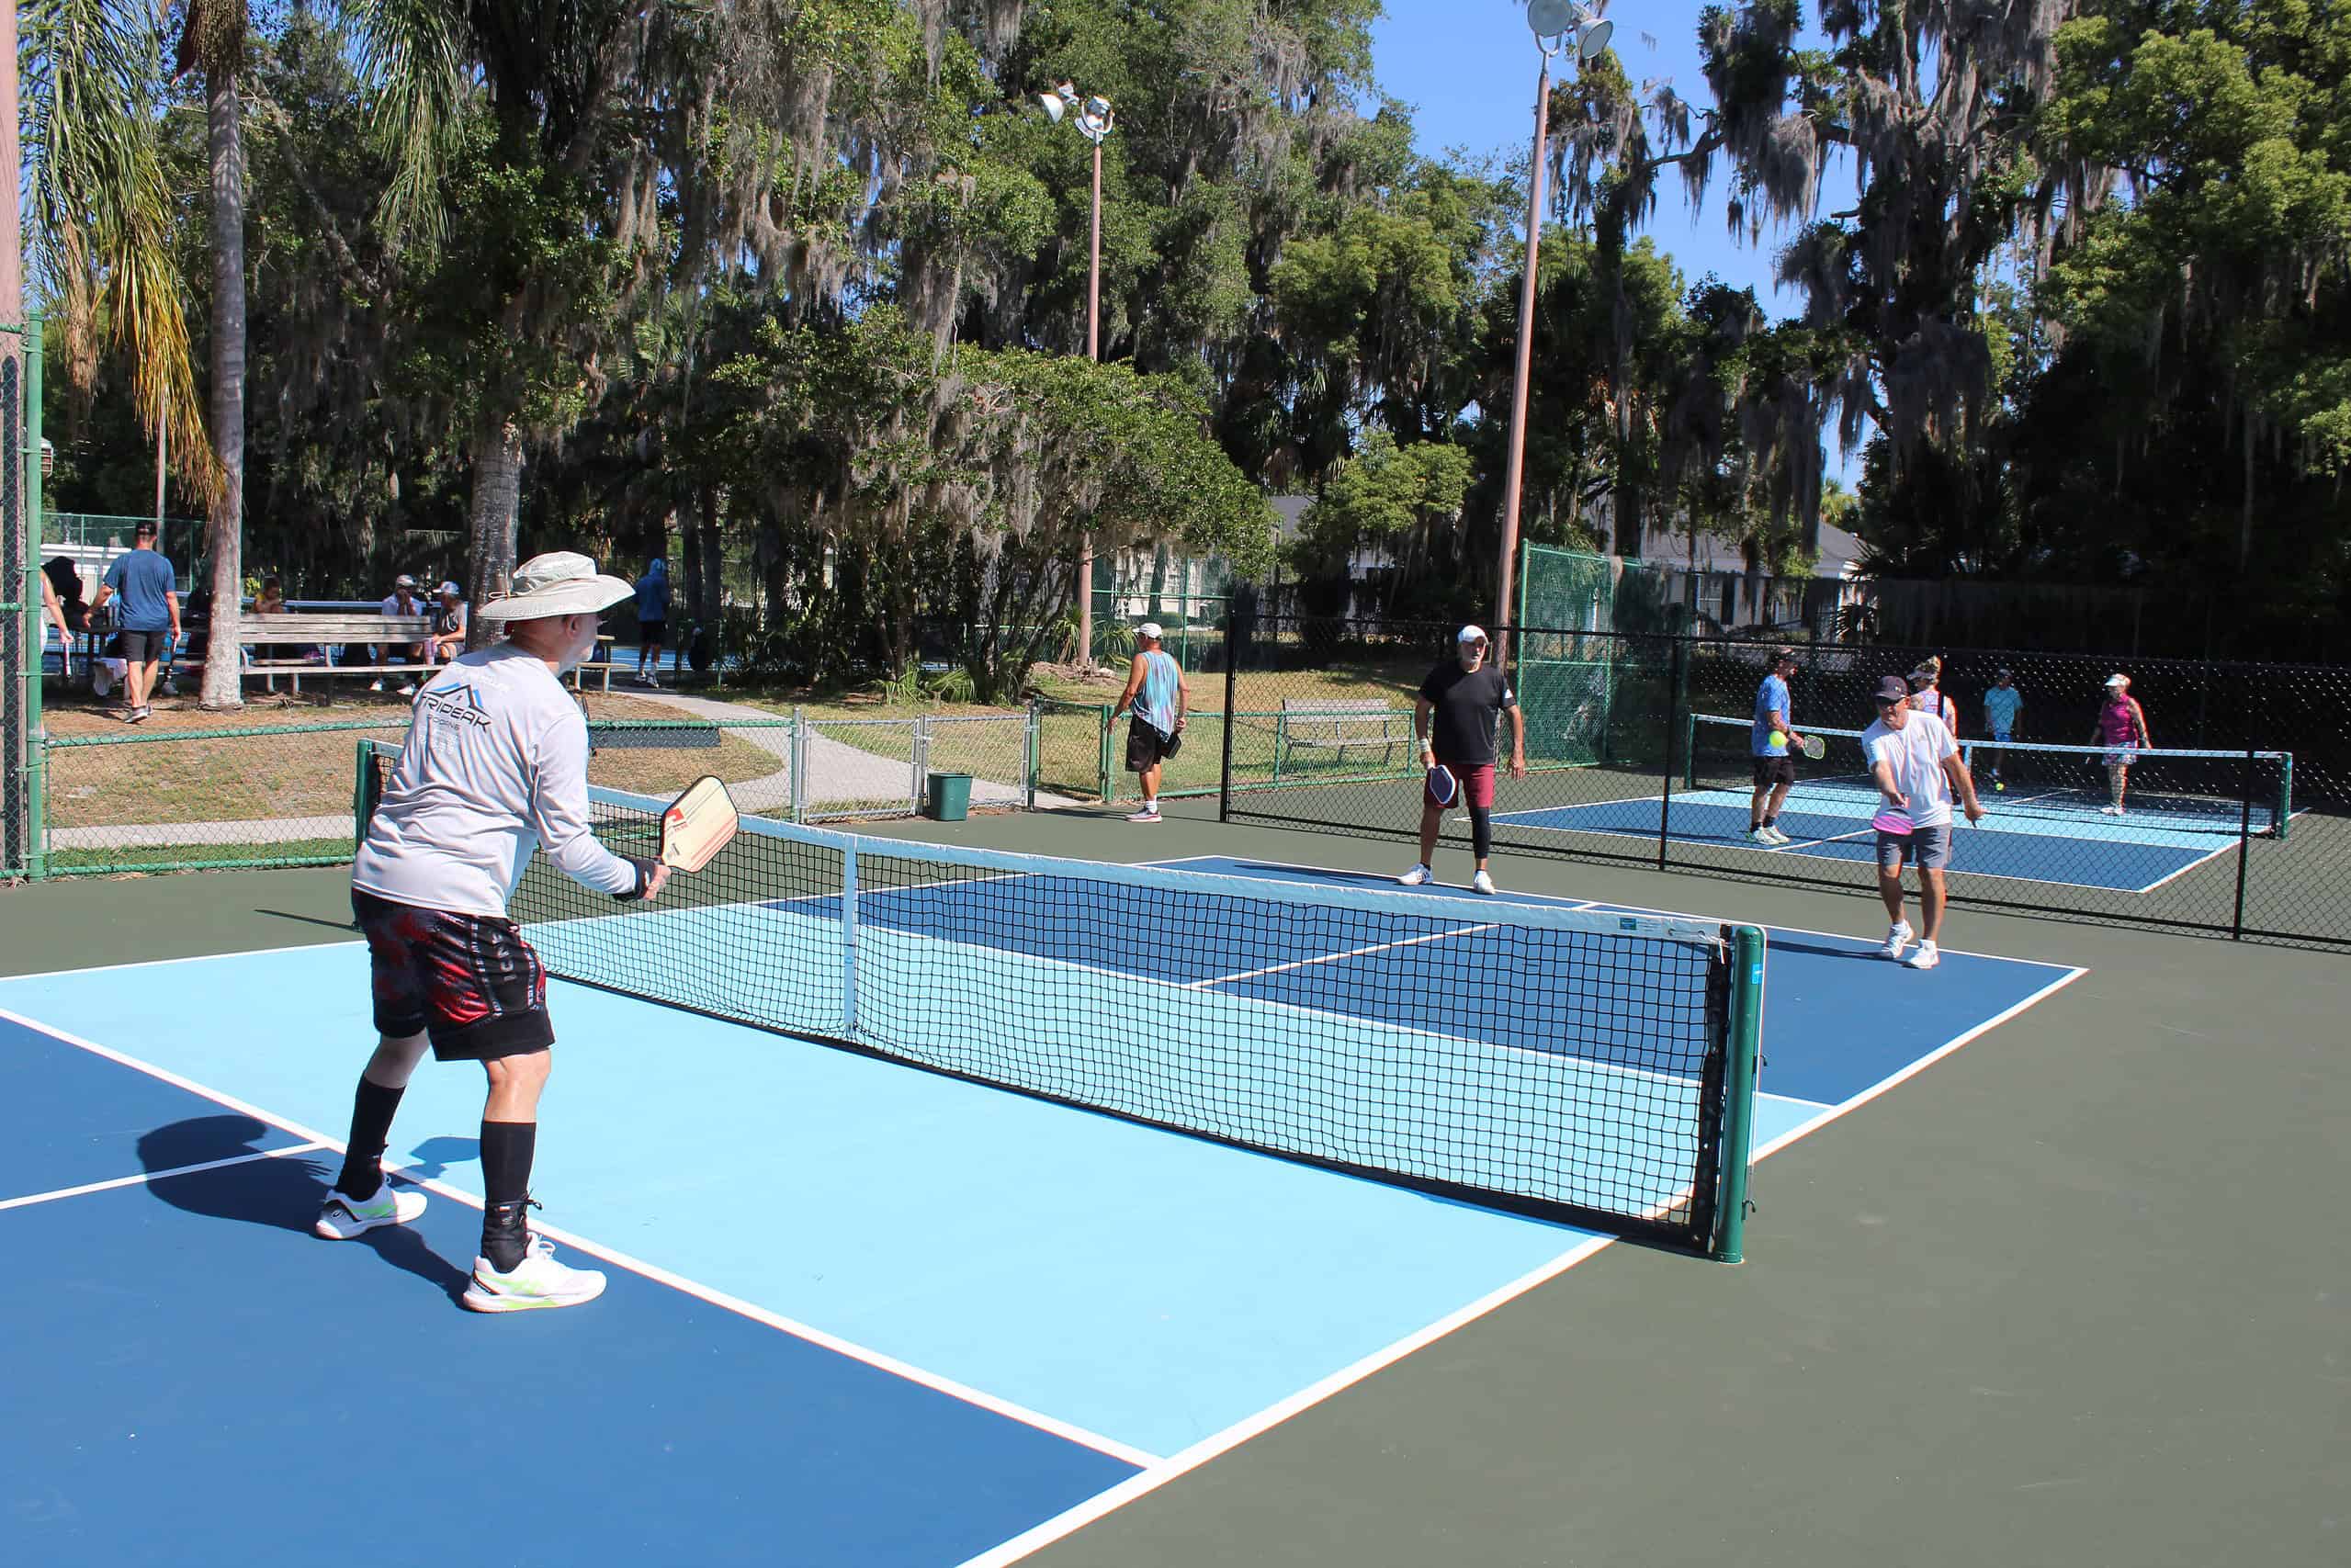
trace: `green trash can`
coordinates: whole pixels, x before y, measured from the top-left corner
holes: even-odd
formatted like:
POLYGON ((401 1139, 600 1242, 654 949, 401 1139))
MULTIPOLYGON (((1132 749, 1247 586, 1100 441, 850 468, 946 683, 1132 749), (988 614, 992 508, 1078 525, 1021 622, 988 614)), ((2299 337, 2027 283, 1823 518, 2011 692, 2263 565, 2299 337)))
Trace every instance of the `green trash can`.
POLYGON ((973 776, 965 773, 935 773, 928 774, 924 815, 935 821, 961 821, 966 819, 973 776))

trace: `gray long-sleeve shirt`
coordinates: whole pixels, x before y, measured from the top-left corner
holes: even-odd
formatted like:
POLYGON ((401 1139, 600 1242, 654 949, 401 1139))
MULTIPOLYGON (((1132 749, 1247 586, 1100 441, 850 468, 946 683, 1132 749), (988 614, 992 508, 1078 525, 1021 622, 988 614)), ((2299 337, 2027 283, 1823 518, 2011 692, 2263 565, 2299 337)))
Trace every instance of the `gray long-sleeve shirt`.
POLYGON ((546 661, 509 643, 457 658, 417 695, 408 737, 354 863, 353 886, 394 902, 449 911, 501 917, 534 849, 543 846, 556 867, 588 887, 616 895, 633 890, 639 878, 633 863, 607 851, 592 836, 586 779, 587 733, 582 714, 546 661))

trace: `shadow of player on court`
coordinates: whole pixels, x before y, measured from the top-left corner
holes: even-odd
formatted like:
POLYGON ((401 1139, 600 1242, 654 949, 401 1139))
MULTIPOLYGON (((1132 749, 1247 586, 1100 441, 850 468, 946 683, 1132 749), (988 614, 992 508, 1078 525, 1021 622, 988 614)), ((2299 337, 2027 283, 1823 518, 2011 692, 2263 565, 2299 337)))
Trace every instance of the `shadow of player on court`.
POLYGON ((406 1164, 406 1173, 421 1179, 435 1179, 446 1175, 452 1166, 478 1162, 480 1157, 479 1139, 475 1138, 444 1135, 437 1135, 424 1140, 415 1145, 406 1164))
POLYGON ((420 1233, 406 1225, 385 1226, 347 1244, 322 1241, 311 1230, 340 1164, 340 1156, 324 1150, 254 1160, 270 1129, 248 1115, 222 1114, 186 1119, 159 1126, 141 1135, 138 1147, 142 1166, 151 1175, 219 1160, 243 1160, 243 1164, 148 1181, 146 1190, 161 1201, 190 1213, 282 1229, 310 1247, 366 1247, 387 1263, 440 1290, 455 1306, 468 1286, 469 1275, 433 1251, 420 1233))

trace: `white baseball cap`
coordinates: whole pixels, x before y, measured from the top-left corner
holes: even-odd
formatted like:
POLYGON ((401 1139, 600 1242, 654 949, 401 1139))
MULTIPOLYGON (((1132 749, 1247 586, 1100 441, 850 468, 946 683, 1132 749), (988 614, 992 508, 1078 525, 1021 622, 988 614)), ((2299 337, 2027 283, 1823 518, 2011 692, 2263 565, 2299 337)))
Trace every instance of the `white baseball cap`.
POLYGON ((1465 625, 1457 634, 1456 642, 1461 643, 1489 641, 1487 635, 1484 629, 1475 625, 1465 625))
POLYGON ((619 578, 598 574, 594 561, 579 553, 559 551, 534 557, 514 570, 508 592, 478 607, 473 613, 484 621, 517 621, 598 612, 634 596, 634 586, 619 578))
POLYGON ((460 594, 462 591, 457 582, 445 581, 440 584, 438 592, 445 595, 454 595, 460 594))
POLYGON ((395 578, 393 585, 395 588, 405 587, 413 588, 416 586, 416 581, 411 574, 401 573, 395 578))
POLYGON ((2121 688, 2129 686, 2131 682, 2130 678, 2120 673, 2117 673, 2108 677, 2104 685, 2108 688, 2121 688))
POLYGON ((1158 640, 1164 639, 1163 628, 1157 622, 1145 622, 1136 628, 1137 637, 1158 640))

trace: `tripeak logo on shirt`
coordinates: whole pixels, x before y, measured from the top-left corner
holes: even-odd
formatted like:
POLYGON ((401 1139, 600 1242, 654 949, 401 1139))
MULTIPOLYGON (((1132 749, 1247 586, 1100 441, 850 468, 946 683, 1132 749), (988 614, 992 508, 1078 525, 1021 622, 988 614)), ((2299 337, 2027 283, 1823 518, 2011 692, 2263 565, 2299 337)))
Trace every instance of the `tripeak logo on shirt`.
POLYGON ((428 687, 415 701, 419 708, 428 708, 436 715, 462 722, 486 727, 492 722, 479 694, 470 684, 461 683, 428 687))

